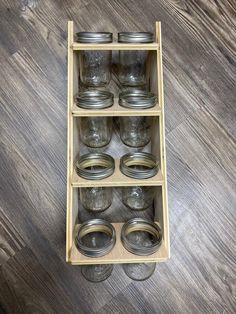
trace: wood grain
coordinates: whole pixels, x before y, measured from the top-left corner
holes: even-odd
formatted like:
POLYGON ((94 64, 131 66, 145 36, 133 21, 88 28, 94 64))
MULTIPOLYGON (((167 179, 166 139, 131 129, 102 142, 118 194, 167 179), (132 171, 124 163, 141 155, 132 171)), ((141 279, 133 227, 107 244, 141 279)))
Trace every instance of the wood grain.
MULTIPOLYGON (((0 256, 3 263, 0 273, 0 311, 7 313, 61 312, 72 313, 236 313, 235 229, 235 210, 236 206, 235 185, 236 161, 235 92, 235 47, 236 37, 235 24, 236 8, 235 1, 151 0, 115 0, 111 2, 98 0, 64 1, 14 1, 0 0, 0 134, 0 205, 2 210, 3 228, 1 239, 9 253, 0 256), (89 30, 98 31, 107 30, 115 33, 128 30, 152 31, 155 20, 162 20, 165 94, 168 188, 170 214, 171 250, 172 255, 169 262, 159 264, 154 274, 148 281, 140 283, 132 282, 124 273, 121 267, 116 265, 111 277, 107 281, 95 285, 88 282, 81 276, 80 268, 65 264, 66 152, 66 86, 67 20, 75 20, 77 31, 89 30)), ((117 146, 117 156, 121 152, 117 146)))
POLYGON ((25 246, 25 244, 23 240, 18 233, 16 227, 12 225, 11 220, 10 222, 8 218, 4 213, 4 212, 2 208, 0 208, 0 266, 4 264, 9 259, 12 257, 25 246))

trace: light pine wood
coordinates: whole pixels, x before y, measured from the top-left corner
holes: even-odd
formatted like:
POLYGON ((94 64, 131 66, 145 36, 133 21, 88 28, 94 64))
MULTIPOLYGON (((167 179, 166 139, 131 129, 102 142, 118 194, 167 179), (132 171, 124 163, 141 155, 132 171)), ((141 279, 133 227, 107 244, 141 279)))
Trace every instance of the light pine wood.
POLYGON ((167 245, 168 251, 168 255, 170 258, 170 250, 169 227, 169 221, 168 206, 167 183, 166 160, 165 136, 165 128, 164 105, 164 96, 163 75, 162 52, 162 41, 161 26, 161 22, 156 22, 156 37, 158 44, 159 42, 159 47, 157 53, 157 66, 158 88, 158 97, 159 103, 161 107, 160 126, 160 159, 162 174, 165 179, 162 189, 162 195, 163 215, 162 219, 163 223, 163 235, 167 245))
POLYGON ((119 43, 113 42, 115 43, 99 44, 93 44, 73 43, 71 47, 72 47, 72 49, 76 51, 77 50, 157 50, 158 48, 158 43, 147 43, 141 44, 123 43, 119 43))
MULTIPOLYGON (((111 252, 104 256, 100 257, 93 258, 85 256, 79 252, 75 246, 74 241, 73 243, 71 253, 71 263, 74 265, 98 264, 111 264, 130 263, 157 262, 161 262, 165 261, 168 257, 168 249, 166 245, 165 241, 163 241, 158 251, 155 253, 148 256, 141 256, 135 255, 127 251, 123 246, 120 239, 121 230, 124 223, 113 223, 116 233, 116 243, 111 252)), ((79 226, 80 225, 76 225, 74 231, 74 236, 78 230, 79 226)), ((159 224, 158 222, 155 223, 159 224)))
POLYGON ((73 110, 72 108, 72 113, 74 117, 78 117, 97 116, 159 116, 161 112, 159 104, 157 102, 154 107, 146 109, 141 109, 139 110, 135 109, 131 110, 127 108, 120 106, 118 102, 118 98, 114 98, 114 102, 113 106, 110 107, 102 110, 91 110, 80 108, 74 103, 73 110))
POLYGON ((73 105, 73 91, 74 83, 73 76, 74 72, 73 55, 73 50, 70 48, 73 42, 74 34, 73 22, 69 20, 68 25, 68 67, 67 72, 68 70, 67 103, 68 110, 67 115, 67 123, 68 127, 67 132, 67 208, 66 231, 66 261, 69 261, 70 257, 70 252, 72 244, 72 233, 71 231, 73 227, 72 222, 72 218, 73 190, 71 184, 71 180, 73 172, 73 118, 71 113, 73 105))
MULTIPOLYGON (((141 261, 163 261, 169 257, 169 235, 168 218, 166 176, 166 172, 164 140, 164 110, 163 87, 162 64, 161 41, 161 33, 160 22, 156 22, 156 43, 142 45, 140 44, 122 44, 118 43, 97 45, 73 43, 71 41, 73 37, 73 22, 68 22, 69 37, 68 48, 68 105, 70 109, 68 113, 68 166, 70 170, 68 180, 68 195, 67 222, 67 261, 69 261, 74 265, 79 264, 114 263, 133 262, 136 260, 141 261), (158 218, 163 231, 163 241, 164 249, 160 249, 157 253, 152 256, 138 258, 134 255, 126 252, 119 240, 112 253, 102 258, 91 259, 86 258, 81 255, 73 244, 75 222, 79 208, 77 189, 81 187, 111 187, 136 186, 160 186, 161 192, 155 197, 154 208, 155 213, 154 216, 158 218), (80 147, 79 134, 79 121, 78 117, 85 117, 89 116, 153 116, 153 121, 151 147, 152 152, 160 162, 160 168, 158 174, 151 178, 143 180, 139 180, 127 177, 120 172, 119 165, 119 160, 115 160, 115 171, 110 177, 100 180, 87 180, 78 176, 75 170, 75 163, 79 156, 80 147), (151 50, 148 61, 147 70, 150 74, 150 90, 158 94, 158 102, 155 107, 145 110, 134 110, 120 107, 118 103, 118 98, 115 98, 114 105, 109 108, 101 110, 88 110, 77 107, 74 100, 79 91, 79 85, 78 54, 77 50, 120 50, 122 49, 133 50, 137 49, 142 50, 151 50), (120 255, 124 256, 121 259, 120 255)), ((115 225, 117 232, 118 239, 121 225, 115 225)))

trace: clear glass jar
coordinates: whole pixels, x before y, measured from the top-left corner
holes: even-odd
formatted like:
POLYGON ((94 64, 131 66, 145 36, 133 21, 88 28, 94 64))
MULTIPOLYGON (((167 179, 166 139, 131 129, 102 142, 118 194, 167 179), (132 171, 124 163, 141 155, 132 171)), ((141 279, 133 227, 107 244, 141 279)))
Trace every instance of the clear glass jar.
POLYGON ((111 274, 113 270, 113 264, 100 264, 96 265, 91 265, 81 266, 81 272, 84 277, 89 281, 94 282, 100 282, 106 280, 111 274))
POLYGON ((156 263, 130 263, 128 264, 124 264, 122 265, 123 269, 127 276, 133 280, 139 281, 143 281, 146 280, 151 277, 154 272, 156 267, 156 263))
MULTIPOLYGON (((122 86, 140 86, 147 85, 148 79, 147 63, 149 51, 141 50, 119 50, 119 80, 122 86)), ((118 34, 118 42, 123 43, 149 43, 153 42, 153 34, 148 32, 122 32, 118 34)))
MULTIPOLYGON (((112 135, 112 117, 102 117, 93 116, 89 117, 81 117, 79 126, 80 132, 80 137, 82 142, 87 146, 91 148, 100 148, 108 145, 111 139, 112 135)), ((91 90, 87 90, 87 91, 79 93, 76 103, 78 107, 89 110, 94 109, 98 109, 98 110, 107 108, 113 105, 113 98, 114 98, 113 94, 107 91, 91 90)))
MULTIPOLYGON (((114 159, 110 156, 106 154, 102 153, 90 153, 84 155, 80 157, 76 164, 76 171, 79 176, 88 180, 97 180, 105 178, 113 174, 115 168, 114 159)), ((83 206, 86 210, 94 212, 101 212, 109 208, 112 202, 112 197, 113 195, 111 187, 94 187, 90 187, 80 188, 80 199, 83 206)))
POLYGON ((90 257, 100 257, 105 255, 109 253, 113 248, 115 244, 116 240, 116 236, 114 227, 110 223, 105 220, 101 219, 93 219, 87 221, 80 225, 77 234, 75 238, 75 244, 78 250, 84 255, 90 257))
MULTIPOLYGON (((138 152, 134 153, 129 153, 123 156, 120 161, 120 169, 123 174, 132 178, 137 179, 144 179, 149 178, 157 174, 158 170, 158 164, 155 157, 151 154, 143 152, 138 152)), ((122 187, 122 201, 129 209, 137 211, 144 210, 152 206, 155 194, 155 186, 129 186, 127 187, 122 187)))
POLYGON ((123 116, 125 117, 120 117, 120 136, 123 143, 128 146, 133 147, 142 147, 148 144, 151 138, 151 133, 152 117, 146 116, 123 116))
MULTIPOLYGON (((81 82, 86 86, 96 87, 105 86, 110 82, 111 76, 111 65, 112 53, 110 49, 109 51, 103 50, 85 50, 79 52, 79 73, 81 82)), ((95 44, 104 43, 108 43, 112 42, 112 33, 106 32, 78 32, 77 35, 77 41, 81 43, 88 43, 95 44)))
POLYGON ((133 254, 141 256, 145 256, 153 254, 158 250, 161 245, 162 239, 162 232, 159 226, 155 223, 153 221, 141 218, 133 218, 124 224, 121 231, 121 241, 125 249, 133 254))
POLYGON ((153 205, 153 202, 155 194, 155 187, 151 186, 133 186, 131 187, 123 187, 122 190, 122 200, 125 205, 130 209, 132 210, 139 211, 145 210, 149 208, 153 205))
POLYGON ((112 200, 113 191, 111 187, 93 187, 89 188, 87 187, 85 188, 80 188, 80 199, 83 206, 86 210, 96 213, 97 212, 102 212, 109 208, 111 206, 112 200))
MULTIPOLYGON (((133 147, 142 147, 148 144, 151 138, 152 117, 148 116, 128 116, 126 117, 120 117, 120 134, 122 142, 126 145, 133 147)), ((151 108, 155 105, 157 101, 157 97, 152 93, 143 91, 136 90, 132 91, 127 91, 120 93, 119 98, 119 105, 126 108, 133 109, 146 109, 151 108)))

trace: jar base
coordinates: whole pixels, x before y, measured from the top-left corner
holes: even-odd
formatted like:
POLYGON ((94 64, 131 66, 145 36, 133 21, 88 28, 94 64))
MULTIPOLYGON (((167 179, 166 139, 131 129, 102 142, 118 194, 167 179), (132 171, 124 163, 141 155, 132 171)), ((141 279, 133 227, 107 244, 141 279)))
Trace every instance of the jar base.
POLYGON ((113 264, 106 264, 102 265, 91 265, 81 266, 81 272, 84 278, 89 281, 94 283, 98 283, 104 281, 109 278, 113 270, 113 264))
POLYGON ((122 143, 129 147, 134 148, 138 148, 136 149, 142 148, 149 144, 150 143, 150 139, 146 142, 142 143, 144 144, 138 145, 133 145, 127 142, 121 138, 122 143))
POLYGON ((152 276, 154 272, 156 267, 156 263, 135 263, 131 264, 123 264, 123 269, 126 275, 133 280, 138 281, 144 281, 148 279, 152 276))

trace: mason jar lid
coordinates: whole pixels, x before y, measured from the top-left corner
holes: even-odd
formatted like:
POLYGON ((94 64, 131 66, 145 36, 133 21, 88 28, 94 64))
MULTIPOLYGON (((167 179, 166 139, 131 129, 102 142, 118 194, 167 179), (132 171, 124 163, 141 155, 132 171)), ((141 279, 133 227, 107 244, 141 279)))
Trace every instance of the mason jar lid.
POLYGON ((129 177, 137 179, 144 179, 152 177, 156 175, 158 171, 158 163, 155 156, 149 153, 143 152, 137 152, 133 153, 129 153, 124 155, 120 160, 120 169, 123 174, 129 177))
POLYGON ((103 256, 110 252, 114 246, 116 242, 116 237, 115 230, 112 224, 102 219, 93 219, 86 222, 80 225, 78 232, 75 238, 75 244, 77 248, 83 255, 91 257, 96 257, 103 256), (103 245, 101 245, 101 240, 97 241, 91 240, 91 247, 88 243, 88 239, 86 242, 85 236, 96 232, 96 236, 102 235, 107 237, 106 238, 103 245))
POLYGON ((154 41, 153 33, 149 32, 122 32, 118 33, 118 42, 125 43, 150 43, 154 41))
POLYGON ((84 43, 111 43, 113 38, 113 34, 109 32, 79 32, 75 35, 77 35, 77 42, 84 43))
POLYGON ((150 255, 156 252, 160 246, 162 241, 162 232, 159 226, 153 222, 153 221, 141 218, 133 218, 124 224, 121 231, 121 240, 124 247, 130 252, 134 254, 143 256, 150 255), (143 241, 146 240, 140 241, 141 234, 140 236, 131 238, 130 235, 134 232, 143 232, 150 236, 149 243, 147 241, 144 246, 143 241))
POLYGON ((110 155, 103 153, 87 153, 89 154, 82 155, 78 160, 76 163, 76 171, 79 176, 85 179, 92 180, 97 180, 106 178, 113 174, 115 168, 115 164, 114 160, 110 155))
POLYGON ((79 107, 86 109, 102 109, 110 107, 113 105, 114 96, 111 92, 107 91, 97 90, 86 90, 88 91, 80 92, 76 98, 76 105, 79 107))
POLYGON ((144 109, 151 108, 156 105, 157 100, 157 96, 153 93, 139 90, 129 91, 130 90, 122 92, 119 95, 119 104, 120 106, 132 109, 144 109))

